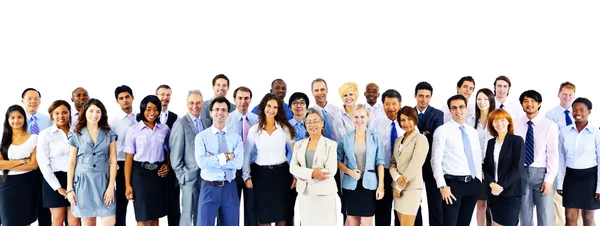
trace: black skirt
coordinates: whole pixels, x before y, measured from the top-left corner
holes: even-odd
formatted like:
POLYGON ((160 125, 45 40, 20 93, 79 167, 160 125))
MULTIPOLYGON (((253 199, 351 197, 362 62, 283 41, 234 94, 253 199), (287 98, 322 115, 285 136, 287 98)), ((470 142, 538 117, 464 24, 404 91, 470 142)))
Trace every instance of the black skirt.
POLYGON ((30 172, 18 175, 8 175, 5 181, 0 180, 0 218, 2 221, 2 225, 27 225, 31 224, 37 220, 38 200, 38 193, 39 189, 38 184, 39 178, 34 170, 30 172))
POLYGON ((492 220, 497 223, 501 225, 517 225, 518 220, 521 207, 522 201, 520 196, 512 197, 508 197, 503 195, 495 196, 488 192, 488 197, 487 204, 492 214, 492 220))
POLYGON ((351 190, 343 189, 343 197, 346 211, 348 216, 371 217, 374 216, 375 212, 376 198, 376 191, 367 189, 362 186, 363 180, 362 178, 357 181, 357 185, 355 189, 351 190))
MULTIPOLYGON (((43 207, 50 208, 70 207, 69 201, 57 191, 54 191, 45 179, 43 179, 42 186, 42 193, 43 207)), ((60 184, 61 188, 66 188, 67 184, 67 172, 54 172, 54 174, 58 180, 60 184)))
POLYGON ((158 168, 151 170, 143 169, 140 162, 134 161, 131 176, 131 185, 133 189, 134 202, 133 200, 136 222, 158 219, 167 215, 165 198, 166 188, 166 178, 160 177, 158 175, 158 171, 163 164, 159 164, 158 168))
POLYGON ((260 166, 256 164, 251 164, 251 173, 257 209, 260 223, 263 224, 282 221, 286 220, 289 207, 289 193, 291 192, 292 176, 289 171, 289 164, 286 162, 281 164, 269 167, 270 166, 260 166))
POLYGON ((600 209, 600 202, 595 199, 596 189, 596 184, 598 179, 597 172, 599 167, 595 166, 587 169, 578 169, 566 168, 566 170, 563 185, 563 206, 566 208, 572 208, 586 210, 593 210, 600 209))

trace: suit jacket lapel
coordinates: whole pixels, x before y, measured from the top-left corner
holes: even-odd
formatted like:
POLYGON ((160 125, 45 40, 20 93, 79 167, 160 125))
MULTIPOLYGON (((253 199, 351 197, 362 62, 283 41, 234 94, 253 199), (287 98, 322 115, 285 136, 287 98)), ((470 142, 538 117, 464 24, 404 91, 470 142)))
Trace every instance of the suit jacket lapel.
POLYGON ((308 143, 306 140, 302 142, 299 148, 297 155, 299 159, 298 160, 301 166, 302 167, 306 167, 306 151, 308 143))
POLYGON ((409 136, 405 138, 404 144, 402 144, 402 146, 399 150, 398 156, 399 156, 406 151, 403 150, 408 146, 413 146, 411 145, 414 141, 415 142, 416 133, 418 132, 414 131, 409 134, 409 135, 409 136))
POLYGON ((186 122, 189 127, 189 129, 195 133, 193 134, 197 134, 196 127, 195 129, 195 124, 191 119, 189 115, 184 115, 186 116, 182 116, 184 117, 186 122))
POLYGON ((317 162, 317 159, 322 155, 325 150, 325 140, 323 136, 322 135, 319 139, 314 155, 313 162, 313 169, 317 162))

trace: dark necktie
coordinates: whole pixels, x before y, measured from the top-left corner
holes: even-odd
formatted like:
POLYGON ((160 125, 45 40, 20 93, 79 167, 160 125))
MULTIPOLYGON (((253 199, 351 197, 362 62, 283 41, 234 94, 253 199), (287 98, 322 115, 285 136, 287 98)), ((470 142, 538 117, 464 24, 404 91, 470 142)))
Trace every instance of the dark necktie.
POLYGON ((502 103, 500 106, 501 110, 504 106, 502 103))
POLYGON ((394 147, 395 140, 398 138, 398 134, 396 128, 395 123, 396 122, 392 121, 391 128, 390 139, 391 143, 390 150, 393 151, 394 147))
POLYGON ((565 115, 565 118, 566 126, 568 126, 572 124, 572 121, 570 116, 570 112, 568 109, 564 111, 565 115))
POLYGON ((326 137, 333 140, 330 128, 330 123, 327 115, 327 111, 324 109, 322 109, 322 113, 325 121, 325 125, 326 137))
POLYGON ((418 115, 419 119, 418 117, 419 122, 421 122, 423 118, 423 113, 419 113, 418 115))
POLYGON ((534 123, 531 121, 527 121, 528 127, 526 135, 526 143, 525 141, 526 148, 525 165, 528 166, 532 164, 534 160, 534 133, 532 125, 534 123))

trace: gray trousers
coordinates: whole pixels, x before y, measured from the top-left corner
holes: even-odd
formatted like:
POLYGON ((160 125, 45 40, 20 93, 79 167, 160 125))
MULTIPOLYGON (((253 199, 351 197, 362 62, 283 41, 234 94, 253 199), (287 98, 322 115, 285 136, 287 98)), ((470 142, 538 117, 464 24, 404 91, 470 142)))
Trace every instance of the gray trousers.
POLYGON ((189 178, 183 185, 180 184, 182 195, 182 206, 180 219, 179 226, 189 226, 193 225, 196 226, 197 222, 197 218, 198 204, 200 189, 201 179, 200 174, 200 170, 198 170, 197 177, 193 178, 189 178))
POLYGON ((553 201, 554 191, 552 191, 546 195, 542 195, 541 188, 546 172, 546 168, 528 167, 524 168, 522 178, 522 183, 524 191, 524 195, 522 197, 522 203, 520 215, 520 225, 525 226, 532 226, 536 225, 541 226, 554 226, 554 206, 553 201), (537 224, 533 224, 533 213, 534 205, 536 208, 537 220, 537 224))

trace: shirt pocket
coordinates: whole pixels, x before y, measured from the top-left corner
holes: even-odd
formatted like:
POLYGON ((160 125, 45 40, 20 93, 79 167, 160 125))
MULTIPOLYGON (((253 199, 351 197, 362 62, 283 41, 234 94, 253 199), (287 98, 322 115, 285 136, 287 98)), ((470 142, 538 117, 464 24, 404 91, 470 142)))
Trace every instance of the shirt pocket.
POLYGON ((150 146, 150 143, 151 139, 146 136, 139 136, 135 138, 135 150, 136 154, 139 150, 143 150, 150 146))

